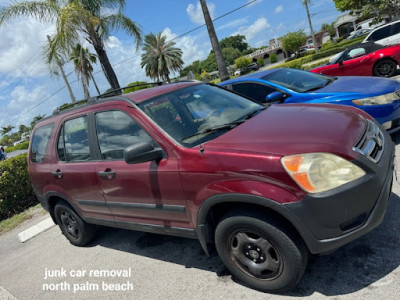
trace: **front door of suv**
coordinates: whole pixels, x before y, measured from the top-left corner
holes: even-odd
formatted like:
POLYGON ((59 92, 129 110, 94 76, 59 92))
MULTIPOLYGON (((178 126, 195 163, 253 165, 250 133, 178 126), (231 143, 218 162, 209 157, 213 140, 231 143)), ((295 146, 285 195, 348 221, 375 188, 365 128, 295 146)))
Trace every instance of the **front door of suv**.
POLYGON ((190 227, 190 220, 182 190, 178 169, 178 163, 172 152, 165 153, 165 158, 158 162, 153 161, 135 164, 127 164, 124 159, 124 149, 129 146, 143 141, 152 143, 155 147, 159 147, 152 137, 137 123, 129 113, 129 108, 122 106, 116 110, 115 104, 112 110, 95 112, 95 124, 101 160, 97 162, 97 171, 100 181, 100 186, 105 198, 107 205, 113 214, 118 226, 133 228, 139 224, 154 225, 168 227, 178 226, 183 227, 190 227))

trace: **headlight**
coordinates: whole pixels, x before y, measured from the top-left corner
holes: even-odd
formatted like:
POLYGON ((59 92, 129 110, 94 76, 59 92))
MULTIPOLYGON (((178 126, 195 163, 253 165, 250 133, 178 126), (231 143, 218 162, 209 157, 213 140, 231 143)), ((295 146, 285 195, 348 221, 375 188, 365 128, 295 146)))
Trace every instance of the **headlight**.
POLYGON ((359 106, 374 105, 380 105, 389 104, 396 100, 399 100, 399 95, 395 92, 391 93, 390 93, 383 95, 372 97, 364 98, 360 99, 352 100, 353 103, 359 106))
POLYGON ((323 192, 353 181, 365 175, 366 174, 361 168, 350 162, 338 156, 328 153, 309 153, 307 154, 292 155, 282 157, 281 162, 283 166, 288 173, 302 189, 308 192, 313 193, 323 192))

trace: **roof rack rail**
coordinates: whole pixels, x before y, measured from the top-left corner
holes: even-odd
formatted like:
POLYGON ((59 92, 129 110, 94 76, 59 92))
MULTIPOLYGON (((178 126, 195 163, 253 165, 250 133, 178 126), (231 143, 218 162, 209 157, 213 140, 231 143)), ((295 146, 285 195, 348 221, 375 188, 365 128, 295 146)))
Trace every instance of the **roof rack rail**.
POLYGON ((54 110, 52 114, 55 115, 60 113, 65 110, 67 110, 74 107, 81 105, 88 104, 91 99, 88 100, 84 99, 86 100, 81 100, 73 103, 69 103, 62 105, 54 110))
POLYGON ((150 86, 155 85, 160 86, 165 83, 163 82, 153 82, 149 83, 142 83, 131 85, 130 85, 116 89, 106 92, 100 95, 95 97, 97 99, 104 97, 107 97, 107 95, 112 96, 116 95, 120 95, 122 90, 139 86, 143 86, 150 85, 150 86))

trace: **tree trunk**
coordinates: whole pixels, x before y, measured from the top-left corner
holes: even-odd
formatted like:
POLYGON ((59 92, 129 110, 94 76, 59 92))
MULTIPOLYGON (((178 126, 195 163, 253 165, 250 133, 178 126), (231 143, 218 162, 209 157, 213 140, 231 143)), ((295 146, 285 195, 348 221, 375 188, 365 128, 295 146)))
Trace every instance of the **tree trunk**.
POLYGON ((229 79, 230 78, 228 73, 222 52, 216 33, 209 13, 205 0, 200 0, 204 17, 207 27, 208 32, 212 46, 213 51, 215 55, 216 60, 221 81, 224 81, 229 79))
MULTIPOLYGON (((55 57, 56 64, 57 64, 60 70, 61 74, 61 75, 68 90, 71 100, 72 103, 75 103, 76 101, 76 99, 73 93, 71 88, 64 71, 61 62, 57 59, 59 58, 55 57)), ((50 46, 51 41, 50 37, 48 34, 47 37, 50 46)))
POLYGON ((90 72, 90 75, 93 82, 95 86, 96 90, 99 96, 101 94, 97 85, 96 81, 95 80, 92 72, 90 72))
MULTIPOLYGON (((94 48, 96 52, 104 73, 112 89, 115 90, 120 89, 120 86, 117 77, 109 60, 103 44, 102 39, 96 32, 91 38, 92 43, 94 48)), ((120 95, 121 91, 119 91, 120 95)))
MULTIPOLYGON (((59 67, 61 74, 62 77, 68 90, 71 100, 72 103, 75 103, 76 101, 76 99, 73 93, 71 88, 64 71, 62 66, 60 64, 59 67)), ((57 62, 58 64, 58 61, 57 62)))

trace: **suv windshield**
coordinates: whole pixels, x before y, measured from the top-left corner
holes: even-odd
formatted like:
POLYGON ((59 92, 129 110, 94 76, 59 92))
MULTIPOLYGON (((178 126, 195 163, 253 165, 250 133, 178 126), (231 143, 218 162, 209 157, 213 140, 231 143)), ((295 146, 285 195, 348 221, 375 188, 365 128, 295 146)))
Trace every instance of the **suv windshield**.
POLYGON ((324 87, 333 81, 336 78, 323 75, 313 73, 305 71, 293 69, 284 69, 274 72, 262 77, 262 79, 279 85, 287 88, 296 92, 302 93, 312 91, 324 87))
POLYGON ((240 124, 263 109, 263 107, 247 99, 221 88, 205 84, 198 84, 161 95, 141 103, 139 107, 166 132, 177 141, 181 144, 187 147, 191 147, 215 138, 220 135, 240 124))

